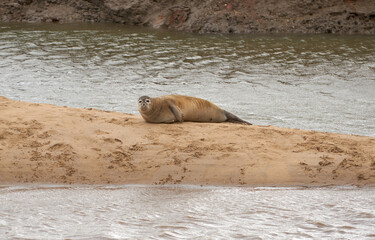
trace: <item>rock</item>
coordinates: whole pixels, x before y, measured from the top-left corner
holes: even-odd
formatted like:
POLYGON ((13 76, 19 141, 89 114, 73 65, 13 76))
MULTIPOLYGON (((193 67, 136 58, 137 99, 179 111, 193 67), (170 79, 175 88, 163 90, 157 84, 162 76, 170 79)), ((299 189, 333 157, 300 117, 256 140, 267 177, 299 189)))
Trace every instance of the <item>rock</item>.
POLYGON ((65 23, 70 22, 113 22, 133 25, 150 26, 156 28, 163 28, 202 33, 267 33, 271 32, 284 33, 346 33, 375 34, 375 1, 357 0, 320 0, 316 1, 308 0, 283 1, 275 0, 264 1, 246 0, 229 0, 207 1, 195 0, 189 1, 177 0, 173 1, 165 0, 107 0, 103 1, 93 0, 89 1, 83 0, 48 0, 44 1, 28 0, 9 0, 0 2, 0 22, 39 22, 48 21, 65 23))

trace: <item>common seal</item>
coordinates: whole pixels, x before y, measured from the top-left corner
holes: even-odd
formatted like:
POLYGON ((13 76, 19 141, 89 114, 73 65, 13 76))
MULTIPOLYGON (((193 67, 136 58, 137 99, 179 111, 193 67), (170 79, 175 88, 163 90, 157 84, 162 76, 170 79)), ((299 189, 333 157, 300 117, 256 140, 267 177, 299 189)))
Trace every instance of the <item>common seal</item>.
POLYGON ((145 121, 152 123, 168 123, 188 121, 197 122, 229 122, 253 125, 228 112, 220 108, 214 104, 206 100, 198 98, 179 95, 167 95, 162 97, 151 98, 148 96, 143 96, 138 99, 138 109, 145 121))

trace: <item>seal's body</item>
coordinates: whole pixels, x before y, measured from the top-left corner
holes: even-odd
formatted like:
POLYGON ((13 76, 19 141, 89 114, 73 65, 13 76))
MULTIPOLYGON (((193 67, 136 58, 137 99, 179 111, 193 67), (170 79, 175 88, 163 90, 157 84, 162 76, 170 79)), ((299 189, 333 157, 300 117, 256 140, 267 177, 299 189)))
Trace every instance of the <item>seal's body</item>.
POLYGON ((206 100, 198 98, 179 95, 167 95, 162 97, 152 98, 145 96, 140 97, 138 101, 138 109, 143 118, 148 122, 155 123, 168 123, 188 121, 199 122, 231 122, 251 125, 251 124, 224 110, 212 103, 206 100))

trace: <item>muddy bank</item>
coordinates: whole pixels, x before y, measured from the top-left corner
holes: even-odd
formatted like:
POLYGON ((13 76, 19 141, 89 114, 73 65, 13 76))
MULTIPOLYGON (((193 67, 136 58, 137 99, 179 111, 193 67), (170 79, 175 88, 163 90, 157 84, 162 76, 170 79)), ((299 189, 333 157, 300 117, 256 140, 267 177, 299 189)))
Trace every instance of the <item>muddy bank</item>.
POLYGON ((54 22, 59 23, 82 22, 111 22, 134 25, 149 26, 155 28, 163 28, 202 33, 327 33, 350 33, 375 34, 375 0, 320 0, 316 1, 310 0, 286 1, 272 0, 262 1, 258 0, 204 1, 195 0, 191 1, 175 0, 176 1, 162 0, 155 1, 149 0, 107 0, 103 1, 91 0, 6 0, 0 2, 0 22, 54 22))
POLYGON ((139 116, 115 112, 108 112, 92 109, 77 109, 44 104, 37 104, 10 100, 0 96, 0 184, 28 183, 137 184, 186 184, 283 186, 360 185, 375 186, 375 138, 272 127, 239 125, 227 123, 216 124, 202 123, 164 124, 148 124, 139 116))

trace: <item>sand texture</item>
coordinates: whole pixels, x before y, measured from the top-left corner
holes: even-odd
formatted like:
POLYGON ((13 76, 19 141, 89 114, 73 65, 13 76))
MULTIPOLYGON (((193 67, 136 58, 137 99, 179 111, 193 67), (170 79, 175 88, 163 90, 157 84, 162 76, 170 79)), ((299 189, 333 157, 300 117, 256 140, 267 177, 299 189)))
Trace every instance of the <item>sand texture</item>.
POLYGON ((267 126, 251 126, 227 123, 193 123, 187 122, 180 124, 148 124, 140 116, 92 109, 79 109, 15 101, 0 96, 0 184, 29 183, 106 184, 185 184, 216 185, 291 186, 355 185, 362 186, 375 186, 375 138, 369 137, 308 131, 267 126))

